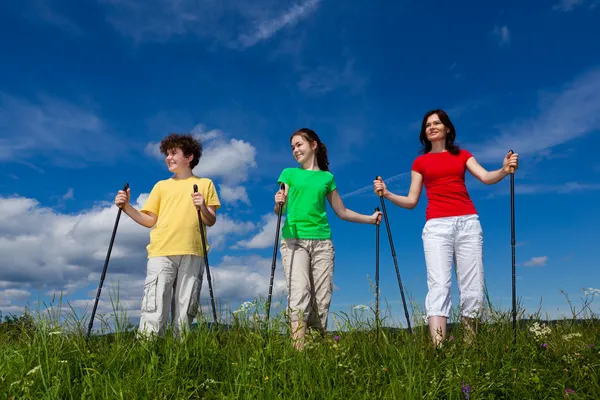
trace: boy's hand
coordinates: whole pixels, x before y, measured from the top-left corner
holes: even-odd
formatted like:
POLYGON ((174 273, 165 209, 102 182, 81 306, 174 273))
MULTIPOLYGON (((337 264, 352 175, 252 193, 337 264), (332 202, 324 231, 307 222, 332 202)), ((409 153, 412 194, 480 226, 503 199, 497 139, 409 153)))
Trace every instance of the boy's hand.
POLYGON ((196 208, 200 209, 201 208, 204 206, 205 206, 205 200, 201 193, 197 192, 196 193, 192 193, 193 202, 196 208))
POLYGON ((120 208, 122 209, 129 203, 130 199, 130 189, 129 190, 128 188, 126 192, 122 190, 118 191, 118 192, 115 198, 115 205, 120 208))

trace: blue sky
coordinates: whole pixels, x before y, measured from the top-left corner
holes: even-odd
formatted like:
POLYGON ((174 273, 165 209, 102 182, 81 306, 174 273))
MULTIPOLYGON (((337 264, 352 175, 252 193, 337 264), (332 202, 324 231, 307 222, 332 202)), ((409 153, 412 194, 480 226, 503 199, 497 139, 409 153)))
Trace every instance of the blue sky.
MULTIPOLYGON (((233 307, 267 292, 275 224, 272 203, 280 170, 296 164, 289 150, 288 136, 300 126, 315 129, 329 148, 331 168, 348 208, 370 214, 380 201, 370 190, 374 176, 383 175, 394 192, 406 194, 409 184, 407 174, 418 151, 419 120, 428 109, 443 108, 449 113, 457 129, 457 141, 489 169, 497 169, 509 147, 520 153, 520 169, 516 177, 518 293, 527 309, 535 312, 542 298, 542 309, 553 318, 569 310, 563 290, 579 305, 582 288, 599 287, 600 271, 593 249, 598 241, 600 162, 589 149, 600 145, 600 54, 595 50, 600 8, 597 0, 557 0, 553 3, 507 1, 501 6, 475 1, 461 3, 402 1, 375 5, 371 2, 236 0, 231 2, 146 0, 51 1, 3 2, 0 6, 0 21, 6 32, 0 38, 0 184, 0 311, 19 314, 25 305, 36 308, 59 292, 78 310, 91 309, 117 209, 111 203, 117 190, 127 181, 140 204, 157 180, 169 177, 155 145, 171 131, 196 133, 204 142, 206 152, 196 172, 215 181, 223 204, 217 225, 208 231, 215 250, 210 255, 217 298, 233 307)), ((488 187, 470 178, 467 184, 483 224, 486 281, 492 302, 511 307, 511 276, 509 179, 488 187)), ((337 260, 332 311, 348 311, 353 305, 374 303, 367 276, 374 277, 374 227, 341 221, 330 211, 337 260)), ((120 282, 122 303, 136 321, 141 300, 148 232, 124 217, 121 222, 99 310, 110 311, 109 288, 120 282)), ((421 238, 426 202, 424 193, 417 208, 410 211, 387 206, 404 287, 419 307, 424 308, 426 278, 421 238)), ((404 320, 397 283, 384 226, 381 235, 381 296, 388 301, 398 323, 404 320)), ((283 289, 282 273, 278 264, 277 289, 283 289)))

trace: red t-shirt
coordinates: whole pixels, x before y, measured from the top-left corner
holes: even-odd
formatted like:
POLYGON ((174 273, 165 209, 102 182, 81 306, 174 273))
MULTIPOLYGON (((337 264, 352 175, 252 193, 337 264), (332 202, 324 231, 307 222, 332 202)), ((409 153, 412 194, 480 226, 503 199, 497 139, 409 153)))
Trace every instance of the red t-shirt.
POLYGON ((473 155, 469 152, 461 149, 458 155, 453 155, 449 152, 435 153, 427 153, 419 156, 413 161, 412 170, 422 174, 428 202, 426 210, 426 219, 465 215, 477 213, 466 187, 465 182, 466 162, 473 155))

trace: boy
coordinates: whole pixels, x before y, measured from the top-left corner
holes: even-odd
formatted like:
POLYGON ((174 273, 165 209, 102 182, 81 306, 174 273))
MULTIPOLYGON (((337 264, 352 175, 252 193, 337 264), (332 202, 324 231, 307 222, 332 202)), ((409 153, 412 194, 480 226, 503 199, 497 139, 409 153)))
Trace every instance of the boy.
MULTIPOLYGON (((177 337, 184 330, 188 330, 198 310, 200 293, 205 265, 197 213, 199 208, 204 226, 213 226, 216 221, 216 212, 220 205, 219 199, 213 183, 210 179, 196 177, 192 171, 202 157, 202 144, 190 135, 171 134, 160 142, 160 152, 165 155, 166 166, 174 175, 170 178, 156 183, 140 212, 130 204, 130 190, 119 191, 115 199, 115 204, 137 223, 148 228, 152 228, 148 247, 147 276, 145 281, 139 329, 139 333, 149 336, 154 333, 159 336, 163 335, 170 309, 174 332, 177 337), (195 183, 198 187, 198 192, 194 194, 193 187, 195 183)), ((207 251, 211 248, 206 241, 207 251)))

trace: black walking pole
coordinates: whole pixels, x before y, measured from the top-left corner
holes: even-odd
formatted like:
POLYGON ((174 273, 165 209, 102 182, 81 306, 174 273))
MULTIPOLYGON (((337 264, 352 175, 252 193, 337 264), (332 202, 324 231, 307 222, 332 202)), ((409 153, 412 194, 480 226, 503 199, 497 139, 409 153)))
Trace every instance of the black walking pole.
MULTIPOLYGON (((267 308, 266 319, 267 327, 269 321, 271 304, 272 292, 273 285, 274 281, 274 276, 276 268, 277 251, 279 239, 281 218, 282 218, 283 203, 279 203, 279 207, 275 240, 273 251, 273 255, 272 262, 270 280, 269 289, 267 303, 267 308)), ((280 188, 282 191, 285 190, 285 185, 286 184, 282 183, 280 188)))
MULTIPOLYGON (((116 234, 120 218, 122 212, 122 208, 119 208, 113 230, 106 257, 99 285, 96 296, 95 301, 90 320, 88 325, 88 329, 86 337, 86 342, 88 341, 92 328, 95 317, 96 312, 103 284, 106 274, 110 257, 116 234)), ((130 184, 126 183, 123 190, 127 192, 130 184)))
MULTIPOLYGON (((206 240, 204 234, 204 225, 201 217, 201 213, 200 209, 197 210, 198 216, 200 233, 202 241, 204 259, 206 267, 208 284, 209 286, 209 291, 212 308, 213 318, 215 326, 218 324, 216 310, 213 293, 212 283, 207 252, 206 245, 206 240)), ((198 186, 194 183, 193 190, 194 188, 194 193, 198 193, 198 186)))
MULTIPOLYGON (((404 292, 399 270, 398 264, 394 247, 386 209, 385 204, 383 197, 383 193, 378 193, 380 198, 382 209, 383 214, 385 221, 392 255, 394 263, 398 281, 400 291, 406 318, 409 332, 412 334, 412 332, 409 314, 405 299, 404 292)), ((377 176, 376 180, 381 180, 381 177, 377 176)))
MULTIPOLYGON (((376 335, 377 341, 379 334, 379 249, 380 227, 379 222, 376 226, 376 262, 375 275, 376 297, 376 306, 375 304, 376 309, 375 313, 376 317, 376 335)), ((375 210, 380 211, 379 207, 376 207, 375 210)))
MULTIPOLYGON (((512 259, 512 306, 513 328, 513 340, 516 345, 516 275, 515 252, 515 221, 514 188, 514 169, 512 166, 510 169, 510 193, 511 215, 511 237, 512 259)), ((508 152, 513 153, 513 149, 508 152)))

